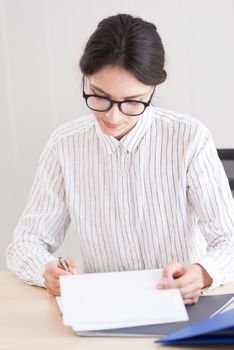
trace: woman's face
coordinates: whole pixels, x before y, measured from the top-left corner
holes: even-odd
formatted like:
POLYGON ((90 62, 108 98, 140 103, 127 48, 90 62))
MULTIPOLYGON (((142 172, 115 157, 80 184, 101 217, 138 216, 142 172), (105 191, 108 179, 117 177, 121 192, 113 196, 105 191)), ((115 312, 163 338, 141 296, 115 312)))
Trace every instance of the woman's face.
MULTIPOLYGON (((138 80, 130 73, 122 68, 115 66, 110 66, 108 65, 97 72, 87 77, 85 87, 85 92, 88 94, 96 94, 102 96, 104 96, 117 101, 123 101, 129 99, 146 102, 148 102, 153 90, 153 86, 145 85, 138 80)), ((102 131, 109 136, 113 136, 119 140, 125 135, 134 127, 141 116, 128 116, 123 114, 119 109, 117 104, 113 104, 112 108, 109 111, 103 112, 92 111, 102 131)))

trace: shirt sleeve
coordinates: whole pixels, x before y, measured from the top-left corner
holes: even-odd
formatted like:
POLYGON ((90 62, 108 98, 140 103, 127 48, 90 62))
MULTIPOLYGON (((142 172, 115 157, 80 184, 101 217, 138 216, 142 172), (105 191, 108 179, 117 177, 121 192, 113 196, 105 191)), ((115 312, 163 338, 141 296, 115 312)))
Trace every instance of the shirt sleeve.
POLYGON ((187 175, 188 195, 189 202, 196 214, 197 220, 197 224, 207 243, 207 254, 197 262, 205 268, 213 280, 211 288, 234 281, 234 201, 226 175, 222 164, 219 158, 212 138, 208 131, 203 139, 202 145, 195 154, 190 164, 187 175))
POLYGON ((8 247, 6 251, 6 258, 8 268, 28 284, 44 286, 44 280, 43 275, 46 263, 56 260, 52 254, 56 251, 63 241, 66 232, 70 222, 70 217, 66 202, 66 198, 64 184, 64 180, 61 166, 52 147, 47 145, 40 158, 35 180, 31 190, 25 210, 14 232, 14 237, 13 241, 8 247))

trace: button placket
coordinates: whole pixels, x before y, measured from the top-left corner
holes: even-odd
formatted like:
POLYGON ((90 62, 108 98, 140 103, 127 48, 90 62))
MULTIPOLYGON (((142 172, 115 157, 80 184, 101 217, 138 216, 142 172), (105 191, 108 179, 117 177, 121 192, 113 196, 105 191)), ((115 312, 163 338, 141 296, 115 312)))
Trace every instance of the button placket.
POLYGON ((139 264, 140 258, 137 242, 134 231, 133 230, 133 220, 131 210, 128 205, 131 205, 131 198, 128 198, 130 194, 128 191, 129 185, 129 167, 130 155, 127 150, 122 147, 120 147, 120 158, 119 156, 120 164, 120 173, 123 180, 124 186, 125 191, 124 196, 125 199, 123 209, 122 207, 122 212, 125 218, 127 224, 127 228, 128 232, 125 233, 128 234, 129 243, 128 241, 129 251, 129 253, 132 258, 132 269, 136 269, 140 268, 139 264))

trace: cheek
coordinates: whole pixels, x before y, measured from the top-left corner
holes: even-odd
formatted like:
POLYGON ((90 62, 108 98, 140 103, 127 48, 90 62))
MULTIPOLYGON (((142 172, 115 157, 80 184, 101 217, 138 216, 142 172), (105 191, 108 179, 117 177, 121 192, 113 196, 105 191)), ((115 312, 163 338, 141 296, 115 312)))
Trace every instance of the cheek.
POLYGON ((137 116, 135 117, 129 117, 125 119, 128 119, 128 124, 131 125, 135 125, 139 119, 139 117, 137 116))
POLYGON ((92 111, 93 115, 94 115, 95 119, 100 119, 101 115, 101 113, 94 111, 92 111))
POLYGON ((101 125, 103 124, 103 120, 105 120, 105 114, 103 112, 99 112, 93 111, 93 114, 98 123, 101 125))

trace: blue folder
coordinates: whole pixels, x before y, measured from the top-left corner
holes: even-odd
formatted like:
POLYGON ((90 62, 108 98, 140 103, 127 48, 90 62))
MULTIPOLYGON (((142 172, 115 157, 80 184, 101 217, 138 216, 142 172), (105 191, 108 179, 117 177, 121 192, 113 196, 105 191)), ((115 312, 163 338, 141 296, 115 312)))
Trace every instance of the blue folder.
POLYGON ((234 309, 218 314, 210 318, 199 321, 187 327, 181 329, 175 332, 169 334, 155 341, 155 343, 176 345, 177 344, 185 345, 206 344, 234 344, 234 309))

